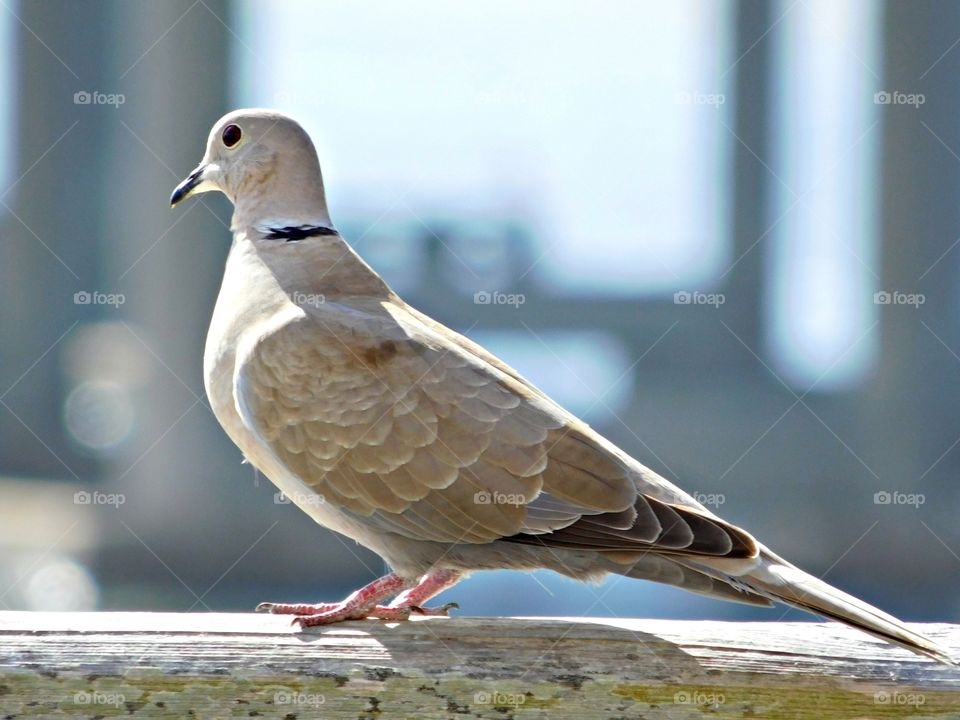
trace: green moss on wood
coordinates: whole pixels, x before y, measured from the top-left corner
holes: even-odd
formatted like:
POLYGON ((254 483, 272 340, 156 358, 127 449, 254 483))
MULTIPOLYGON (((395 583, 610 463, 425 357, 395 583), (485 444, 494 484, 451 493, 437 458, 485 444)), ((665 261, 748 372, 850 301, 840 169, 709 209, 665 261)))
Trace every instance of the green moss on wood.
POLYGON ((360 666, 348 676, 244 678, 224 676, 186 677, 139 670, 124 677, 87 676, 62 672, 53 677, 35 672, 8 673, 0 677, 0 709, 6 717, 135 718, 285 718, 292 720, 315 718, 499 718, 662 718, 762 718, 769 720, 812 718, 859 720, 866 718, 959 718, 957 693, 877 686, 876 692, 857 692, 833 680, 826 686, 809 682, 789 685, 779 675, 761 676, 760 684, 628 684, 599 676, 579 676, 576 683, 475 680, 448 676, 431 680, 360 666))

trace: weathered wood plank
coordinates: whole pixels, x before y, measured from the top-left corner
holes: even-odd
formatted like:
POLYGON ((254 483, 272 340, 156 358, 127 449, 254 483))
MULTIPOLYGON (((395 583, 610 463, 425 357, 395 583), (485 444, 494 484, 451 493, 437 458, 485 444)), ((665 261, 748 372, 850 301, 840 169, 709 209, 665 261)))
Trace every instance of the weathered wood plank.
MULTIPOLYGON (((248 614, 66 613, 4 612, 0 614, 0 717, 327 718, 812 718, 960 718, 960 669, 941 666, 832 623, 732 623, 618 619, 440 618, 395 624, 366 621, 298 632, 285 617, 248 614)), ((926 625, 917 627, 960 656, 960 626, 926 625)))

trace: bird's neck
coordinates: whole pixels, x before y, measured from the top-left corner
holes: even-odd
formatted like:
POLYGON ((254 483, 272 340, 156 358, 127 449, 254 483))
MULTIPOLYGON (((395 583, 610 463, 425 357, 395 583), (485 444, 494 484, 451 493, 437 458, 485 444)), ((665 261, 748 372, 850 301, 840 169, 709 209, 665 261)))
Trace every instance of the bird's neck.
POLYGON ((238 253, 246 257, 246 262, 260 266, 260 271, 271 278, 273 283, 295 303, 307 302, 338 301, 347 301, 357 297, 386 299, 393 294, 389 287, 353 250, 338 234, 318 234, 295 240, 271 238, 259 227, 248 227, 236 234, 231 254, 238 253))
POLYGON ((246 199, 240 204, 236 204, 231 222, 231 229, 235 234, 259 230, 261 234, 266 227, 287 227, 310 226, 334 228, 325 203, 317 202, 308 204, 271 202, 262 203, 256 197, 246 199))
POLYGON ((229 180, 225 191, 234 206, 232 229, 236 232, 270 221, 292 224, 314 223, 332 227, 327 205, 322 175, 317 160, 293 162, 277 154, 257 164, 256 171, 238 175, 229 180))

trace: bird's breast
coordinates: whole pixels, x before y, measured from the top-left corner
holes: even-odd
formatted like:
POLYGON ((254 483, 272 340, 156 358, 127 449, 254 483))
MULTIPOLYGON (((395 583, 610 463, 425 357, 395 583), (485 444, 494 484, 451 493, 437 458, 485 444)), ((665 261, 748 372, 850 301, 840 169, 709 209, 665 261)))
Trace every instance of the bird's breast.
POLYGON ((246 426, 239 412, 234 394, 234 381, 238 360, 238 348, 243 348, 259 337, 278 315, 295 311, 286 292, 272 281, 273 276, 240 243, 235 243, 231 251, 207 336, 204 354, 204 380, 206 392, 217 420, 248 461, 267 476, 283 493, 286 501, 297 505, 322 525, 357 540, 363 529, 320 496, 285 466, 265 440, 246 426))

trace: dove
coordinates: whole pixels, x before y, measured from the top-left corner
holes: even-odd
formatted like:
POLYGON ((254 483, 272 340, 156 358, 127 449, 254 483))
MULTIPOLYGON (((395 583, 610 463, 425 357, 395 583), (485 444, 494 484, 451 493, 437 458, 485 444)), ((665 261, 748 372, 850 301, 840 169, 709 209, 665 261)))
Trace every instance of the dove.
POLYGON ((405 620, 414 615, 446 615, 454 604, 428 608, 427 601, 475 571, 548 569, 585 582, 612 574, 660 582, 716 598, 762 606, 779 602, 840 622, 939 661, 953 663, 947 651, 892 616, 804 572, 600 435, 483 347, 405 303, 350 246, 331 223, 317 152, 307 132, 291 117, 268 109, 242 109, 226 114, 212 127, 201 164, 171 193, 172 206, 195 194, 219 190, 233 203, 232 242, 206 340, 203 365, 205 389, 217 420, 247 459, 314 520, 380 554, 392 571, 341 601, 310 604, 267 602, 257 609, 290 616, 301 628, 358 619, 405 620))

